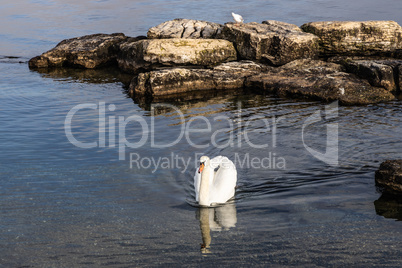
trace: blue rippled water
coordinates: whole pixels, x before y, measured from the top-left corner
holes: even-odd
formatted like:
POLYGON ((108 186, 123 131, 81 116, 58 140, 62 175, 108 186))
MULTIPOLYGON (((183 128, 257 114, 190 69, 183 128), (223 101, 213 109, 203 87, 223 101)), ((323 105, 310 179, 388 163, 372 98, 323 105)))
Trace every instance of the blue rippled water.
POLYGON ((149 105, 127 97, 126 83, 129 78, 111 69, 97 71, 69 70, 44 73, 28 70, 27 60, 51 48, 62 39, 97 32, 121 32, 131 36, 146 34, 147 28, 177 17, 200 19, 223 23, 231 20, 230 11, 241 13, 247 22, 274 19, 298 24, 318 20, 354 20, 389 19, 402 23, 399 1, 214 1, 71 1, 13 1, 0 7, 0 138, 0 267, 71 267, 202 266, 386 266, 397 267, 401 265, 401 205, 380 195, 374 186, 374 173, 383 159, 402 158, 402 109, 399 101, 359 107, 339 107, 330 114, 328 104, 312 101, 298 101, 244 92, 216 94, 207 91, 199 101, 170 102, 152 110, 143 109, 149 105), (192 180, 200 154, 229 156, 238 166, 238 185, 234 202, 222 207, 207 210, 193 207, 194 199, 192 180), (337 165, 331 165, 315 157, 313 152, 325 154, 329 125, 337 130, 337 165), (183 128, 207 130, 181 136, 183 128), (320 115, 318 122, 308 124, 311 117, 319 111, 320 115), (71 114, 71 136, 65 129, 71 114), (77 147, 73 140, 86 144, 88 148, 77 147), (207 249, 199 247, 201 243, 210 245, 207 249))

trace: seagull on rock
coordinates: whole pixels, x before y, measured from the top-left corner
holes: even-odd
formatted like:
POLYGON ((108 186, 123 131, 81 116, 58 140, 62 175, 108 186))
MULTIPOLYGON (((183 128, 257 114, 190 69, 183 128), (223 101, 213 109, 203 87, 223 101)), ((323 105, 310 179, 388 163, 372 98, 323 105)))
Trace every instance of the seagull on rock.
POLYGON ((242 16, 238 14, 236 14, 232 12, 232 16, 234 20, 237 24, 243 23, 244 21, 242 16))

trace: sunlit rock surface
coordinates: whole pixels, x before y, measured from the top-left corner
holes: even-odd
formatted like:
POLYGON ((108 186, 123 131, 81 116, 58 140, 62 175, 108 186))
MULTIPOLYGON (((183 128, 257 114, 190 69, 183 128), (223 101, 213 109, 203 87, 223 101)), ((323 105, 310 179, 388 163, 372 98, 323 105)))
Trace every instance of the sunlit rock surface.
POLYGON ((127 38, 123 33, 118 33, 114 34, 96 34, 73 38, 61 41, 56 47, 46 52, 39 56, 32 58, 29 62, 29 66, 32 68, 41 68, 58 67, 73 66, 91 69, 103 66, 114 62, 119 51, 119 43, 127 39, 127 38))
POLYGON ((135 73, 144 70, 149 70, 162 67, 173 66, 213 66, 225 62, 237 60, 237 53, 232 43, 226 40, 214 39, 174 39, 148 39, 135 42, 129 42, 121 45, 121 51, 118 58, 118 65, 122 70, 135 73))
POLYGON ((216 23, 204 21, 187 19, 176 19, 169 21, 167 21, 149 29, 147 35, 148 39, 157 39, 176 38, 180 38, 197 39, 201 38, 208 39, 216 38, 217 35, 220 34, 223 25, 216 23))
POLYGON ((320 51, 322 56, 337 55, 362 55, 366 56, 379 55, 391 55, 401 49, 402 49, 402 27, 393 21, 323 21, 321 22, 313 22, 302 25, 301 28, 306 32, 312 33, 320 38, 320 51))
POLYGON ((282 65, 294 60, 302 58, 315 58, 318 54, 318 39, 315 35, 303 32, 300 28, 295 25, 276 21, 266 21, 261 24, 254 22, 239 25, 232 23, 227 23, 223 29, 220 38, 228 40, 234 43, 241 59, 245 59, 266 62, 273 65, 282 65))

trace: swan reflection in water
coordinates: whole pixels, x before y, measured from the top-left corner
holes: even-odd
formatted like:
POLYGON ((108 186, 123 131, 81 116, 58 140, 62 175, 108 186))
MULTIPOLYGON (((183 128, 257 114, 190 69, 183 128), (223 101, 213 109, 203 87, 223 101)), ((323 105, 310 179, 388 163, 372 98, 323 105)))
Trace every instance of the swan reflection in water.
POLYGON ((230 203, 227 203, 221 206, 215 207, 200 207, 196 216, 198 220, 199 218, 202 238, 201 251, 203 253, 211 253, 210 249, 211 239, 210 231, 226 231, 236 226, 237 220, 237 215, 236 207, 234 202, 230 203))

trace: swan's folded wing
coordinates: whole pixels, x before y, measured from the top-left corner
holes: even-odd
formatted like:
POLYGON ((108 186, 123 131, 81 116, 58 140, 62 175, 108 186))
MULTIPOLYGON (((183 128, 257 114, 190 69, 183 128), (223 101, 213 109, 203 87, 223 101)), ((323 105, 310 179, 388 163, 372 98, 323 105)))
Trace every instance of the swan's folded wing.
POLYGON ((194 187, 196 196, 196 200, 198 203, 199 199, 199 194, 201 178, 201 174, 197 172, 199 171, 198 170, 197 168, 194 176, 194 187))
POLYGON ((237 180, 237 172, 234 165, 229 167, 223 166, 219 167, 215 175, 213 183, 213 187, 211 187, 210 198, 211 203, 215 202, 216 203, 224 203, 234 196, 235 192, 235 188, 237 180))

